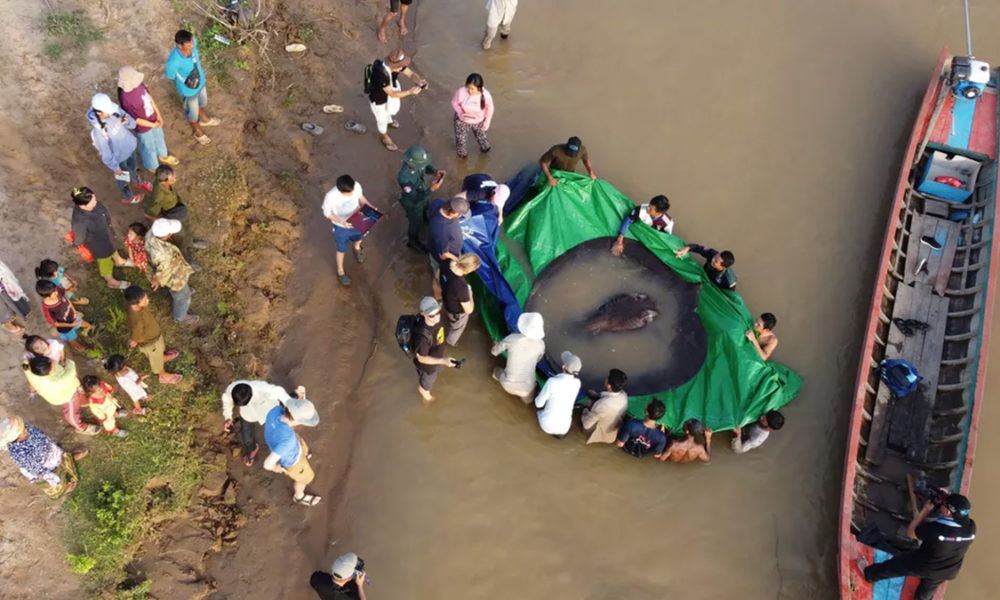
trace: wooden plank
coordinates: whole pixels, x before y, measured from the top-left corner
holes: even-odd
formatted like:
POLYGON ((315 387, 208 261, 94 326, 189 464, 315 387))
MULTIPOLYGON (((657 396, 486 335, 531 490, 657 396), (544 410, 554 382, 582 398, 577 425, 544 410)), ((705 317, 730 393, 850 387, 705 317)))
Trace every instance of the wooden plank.
POLYGON ((960 230, 957 224, 946 219, 928 215, 914 215, 907 246, 907 257, 904 275, 904 284, 911 284, 915 282, 932 285, 937 293, 943 296, 952 269, 960 230), (943 247, 935 249, 921 241, 924 237, 936 240, 943 247))
POLYGON ((888 434, 885 442, 888 447, 903 453, 913 462, 923 462, 926 454, 932 410, 935 398, 945 331, 948 303, 947 299, 934 294, 931 285, 916 283, 912 286, 899 286, 893 318, 914 319, 928 324, 928 329, 915 332, 910 337, 904 336, 894 322, 890 327, 889 342, 898 353, 898 357, 910 362, 921 376, 922 380, 918 389, 904 398, 895 400, 889 419, 888 434))

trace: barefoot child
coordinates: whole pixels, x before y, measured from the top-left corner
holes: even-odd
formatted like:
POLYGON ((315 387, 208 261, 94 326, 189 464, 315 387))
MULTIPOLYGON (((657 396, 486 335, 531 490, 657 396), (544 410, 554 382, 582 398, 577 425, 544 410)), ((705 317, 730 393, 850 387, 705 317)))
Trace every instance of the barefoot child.
POLYGON ((89 304, 89 298, 81 297, 76 294, 77 287, 76 281, 67 275, 64 268, 55 261, 50 259, 44 259, 34 271, 38 280, 45 279, 51 281, 64 290, 66 296, 75 305, 84 306, 89 304))
POLYGON ((25 360, 29 360, 35 356, 44 356, 48 358, 55 364, 64 364, 65 354, 64 349, 64 345, 56 339, 48 339, 35 335, 24 335, 26 353, 24 356, 25 360))
POLYGON ((129 225, 127 236, 124 242, 128 255, 128 259, 143 273, 148 275, 148 257, 146 252, 144 239, 148 231, 147 225, 139 222, 135 222, 129 225))
POLYGON ((78 351, 83 352, 87 347, 78 340, 79 329, 89 330, 93 326, 82 318, 82 314, 78 314, 76 310, 61 288, 48 279, 43 279, 36 282, 36 291, 42 299, 43 314, 48 322, 55 327, 59 334, 59 339, 78 351))
POLYGON ((133 403, 133 414, 142 416, 148 414, 148 409, 141 406, 141 401, 148 398, 147 385, 135 371, 126 365, 126 360, 124 356, 116 354, 109 357, 105 363, 105 369, 114 375, 118 384, 129 396, 133 403))
POLYGON ((117 401, 111 394, 113 387, 102 381, 96 376, 90 375, 83 378, 82 387, 84 394, 90 403, 89 407, 92 413, 99 422, 106 433, 122 438, 127 437, 128 432, 118 428, 116 418, 128 414, 121 409, 117 401))

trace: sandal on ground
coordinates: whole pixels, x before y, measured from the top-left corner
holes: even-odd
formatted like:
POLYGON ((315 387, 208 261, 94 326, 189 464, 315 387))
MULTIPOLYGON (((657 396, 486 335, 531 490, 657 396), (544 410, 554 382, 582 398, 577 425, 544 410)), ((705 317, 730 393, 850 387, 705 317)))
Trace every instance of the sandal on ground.
POLYGON ((304 44, 300 43, 293 43, 285 46, 286 52, 293 53, 298 53, 303 52, 308 48, 304 44))
POLYGON ((73 459, 78 461, 81 460, 87 456, 89 452, 89 450, 85 448, 79 448, 81 449, 73 450, 72 455, 73 459))
POLYGON ((25 328, 19 325, 14 324, 10 322, 4 324, 4 329, 10 333, 15 335, 24 334, 25 328))
POLYGON ((158 377, 159 384, 169 385, 173 385, 178 383, 183 380, 183 375, 174 373, 175 374, 166 374, 158 377))
POLYGON ((133 205, 141 203, 145 194, 137 193, 128 198, 123 198, 121 202, 127 205, 133 205))
POLYGON ((196 323, 199 319, 198 315, 190 314, 180 319, 174 321, 181 324, 190 325, 196 323))
POLYGON ((190 243, 192 248, 201 250, 206 249, 210 246, 206 241, 200 240, 195 240, 190 243))
POLYGON ((338 280, 342 285, 346 286, 350 286, 352 282, 351 278, 345 273, 345 274, 338 275, 338 280))
POLYGON ((341 113, 345 110, 342 106, 334 104, 329 104, 331 105, 326 105, 322 107, 323 112, 327 114, 341 113))
POLYGON ((77 297, 70 300, 75 305, 80 306, 84 306, 89 305, 90 301, 89 298, 83 297, 77 297))
POLYGON ((303 122, 301 126, 303 130, 315 136, 318 136, 322 134, 324 130, 322 127, 308 122, 303 122))
POLYGON ((165 352, 163 358, 164 362, 168 362, 173 360, 179 357, 180 353, 176 350, 170 350, 165 352))
POLYGON ((398 146, 395 143, 391 142, 386 142, 385 140, 381 140, 382 143, 387 150, 394 152, 398 150, 398 146))
POLYGON ((221 124, 221 120, 215 117, 210 117, 207 121, 199 122, 199 125, 203 127, 212 127, 217 126, 221 124))
POLYGON ((366 258, 366 254, 363 248, 354 248, 353 252, 356 259, 359 264, 365 262, 366 258))
POLYGON ((308 494, 303 494, 302 496, 296 497, 293 496, 293 501, 299 504, 306 506, 314 506, 318 504, 322 499, 320 496, 308 494))
POLYGON ((195 138, 198 143, 203 145, 207 145, 211 143, 211 139, 205 133, 200 135, 196 135, 195 138))
POLYGON ((101 432, 101 428, 95 425, 87 425, 84 429, 75 431, 76 433, 84 435, 93 436, 98 434, 101 432))
POLYGON ((258 455, 260 449, 259 444, 252 452, 244 457, 243 460, 245 466, 250 467, 254 464, 256 456, 258 455))
POLYGON ((118 289, 123 290, 128 288, 130 284, 125 281, 119 281, 114 285, 108 284, 107 287, 111 289, 118 289))
POLYGON ((349 131, 356 132, 354 133, 363 134, 367 132, 367 128, 364 124, 351 120, 350 120, 345 123, 344 128, 349 131))
POLYGON ((179 164, 179 159, 172 155, 168 155, 164 157, 158 157, 159 163, 164 164, 171 166, 175 166, 179 164))

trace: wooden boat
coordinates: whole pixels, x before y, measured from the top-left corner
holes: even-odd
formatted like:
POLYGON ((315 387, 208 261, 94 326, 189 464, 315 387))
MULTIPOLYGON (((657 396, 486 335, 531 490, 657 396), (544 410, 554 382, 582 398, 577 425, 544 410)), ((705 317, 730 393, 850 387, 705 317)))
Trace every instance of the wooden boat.
MULTIPOLYGON (((986 78, 978 97, 958 83, 968 66, 966 57, 952 57, 945 50, 928 87, 904 157, 881 253, 859 366, 845 464, 839 531, 839 572, 842 600, 911 600, 918 581, 910 577, 867 584, 856 562, 862 556, 869 564, 887 559, 889 554, 913 548, 904 531, 912 516, 911 481, 967 493, 970 484, 979 413, 983 402, 987 356, 1000 246, 997 242, 998 71, 977 63, 980 79, 986 78), (922 378, 917 391, 896 399, 880 376, 883 359, 904 359, 913 365, 922 378)), ((934 598, 945 595, 943 585, 934 598)))

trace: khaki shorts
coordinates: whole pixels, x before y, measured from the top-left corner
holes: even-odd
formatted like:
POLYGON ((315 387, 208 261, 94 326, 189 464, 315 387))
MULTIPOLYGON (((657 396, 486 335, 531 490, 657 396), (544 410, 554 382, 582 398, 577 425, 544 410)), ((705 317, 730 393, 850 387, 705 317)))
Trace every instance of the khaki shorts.
POLYGON ((315 474, 308 461, 307 457, 309 453, 309 448, 301 437, 298 437, 301 447, 299 460, 293 465, 285 469, 285 473, 295 482, 304 484, 308 484, 313 481, 315 474))

